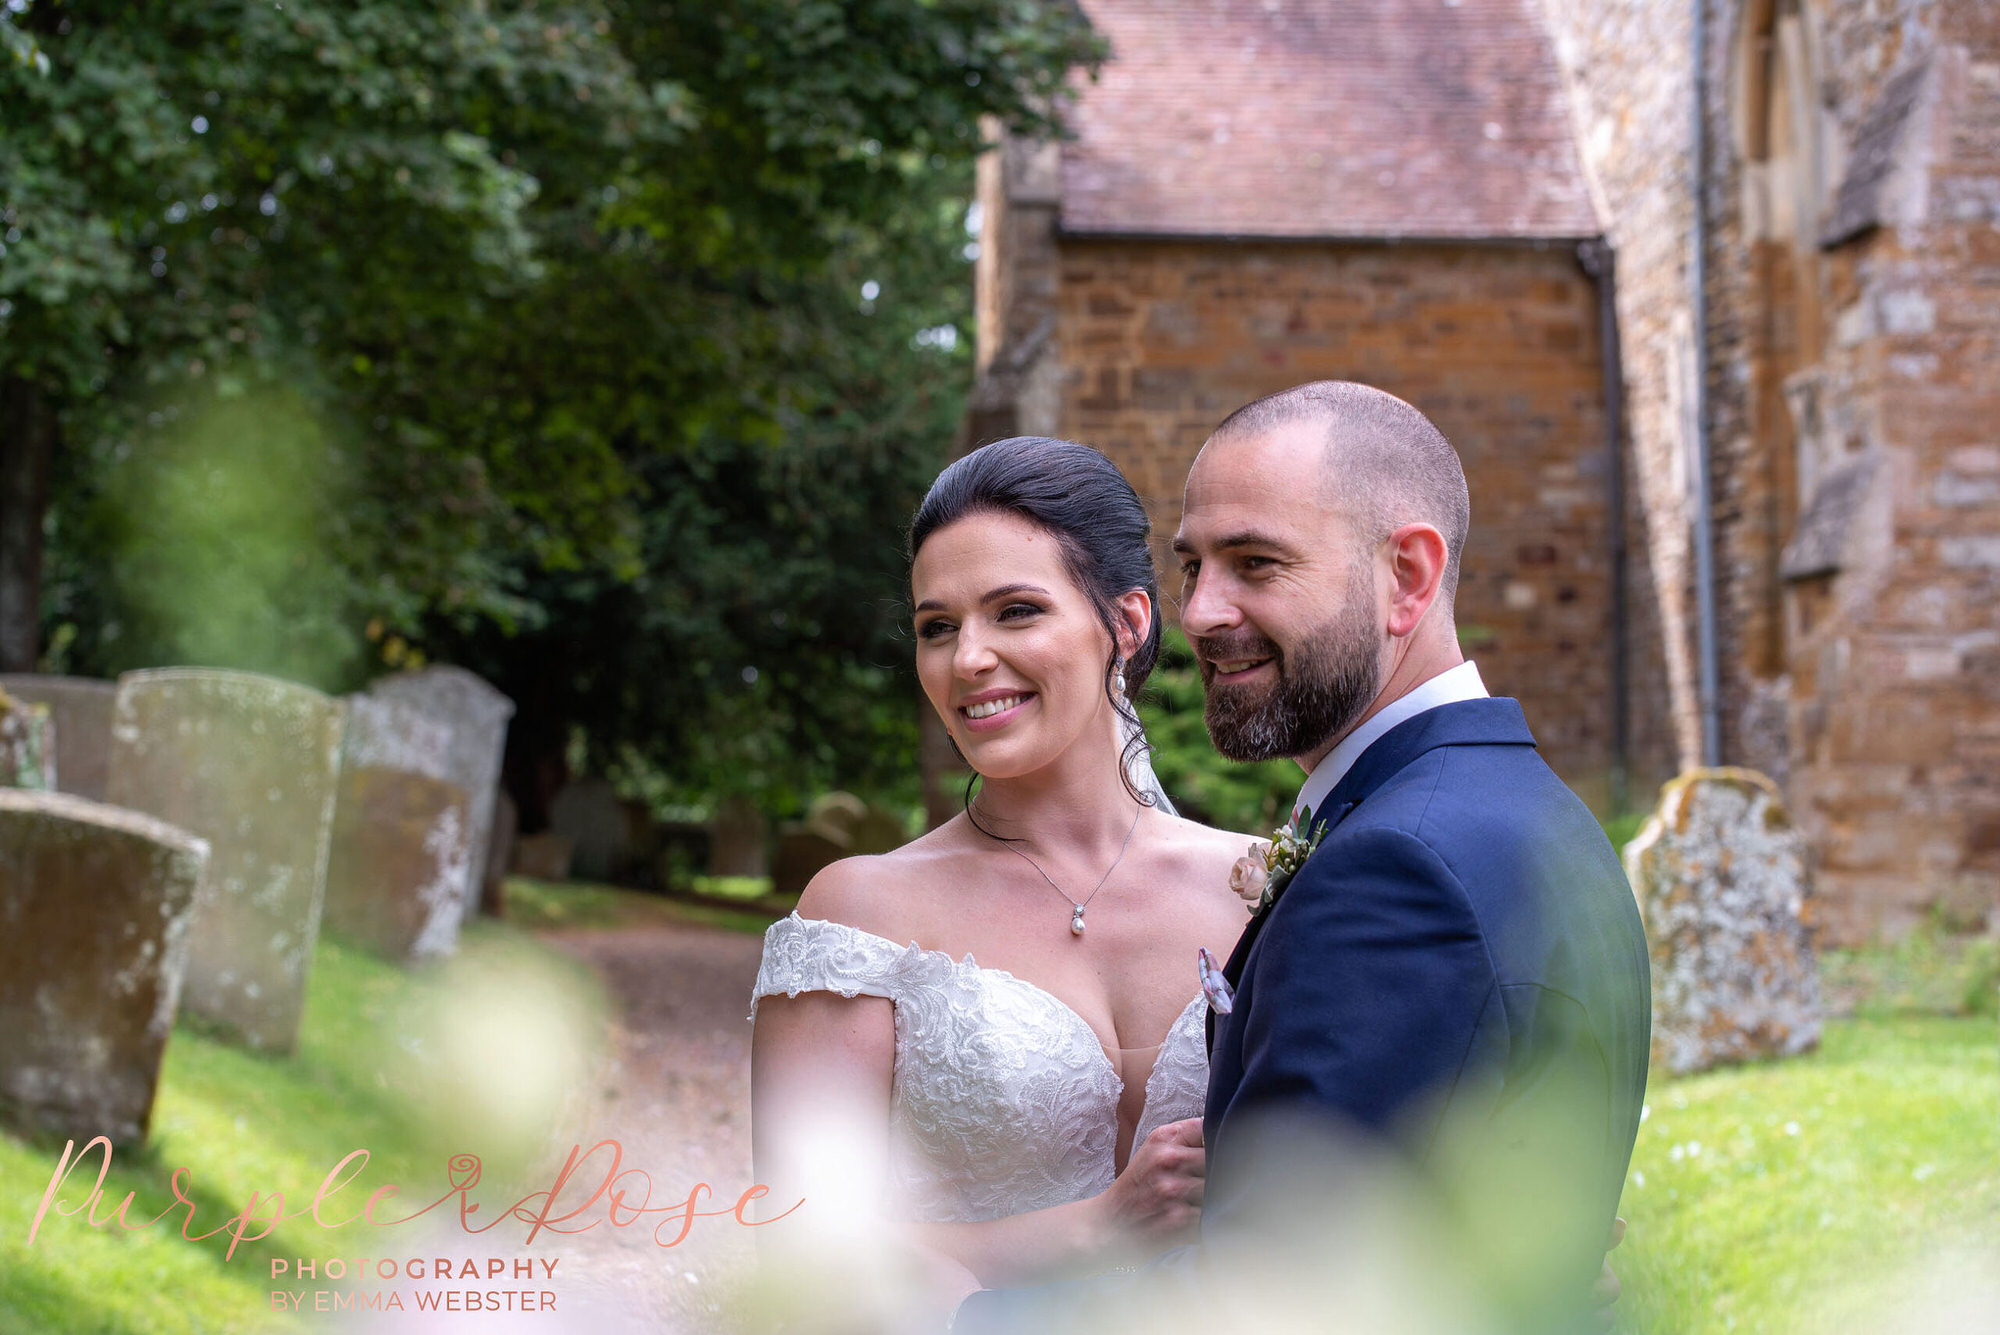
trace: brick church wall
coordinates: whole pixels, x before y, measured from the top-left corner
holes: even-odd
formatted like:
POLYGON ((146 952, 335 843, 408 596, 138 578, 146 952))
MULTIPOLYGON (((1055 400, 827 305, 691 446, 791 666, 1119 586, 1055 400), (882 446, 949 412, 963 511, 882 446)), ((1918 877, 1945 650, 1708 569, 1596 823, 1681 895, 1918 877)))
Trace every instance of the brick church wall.
POLYGON ((1702 736, 1696 650, 1695 559, 1693 541, 1694 450, 1690 432, 1694 350, 1687 239, 1692 217, 1688 72, 1673 54, 1688 48, 1687 8, 1654 3, 1609 5, 1590 0, 1541 0, 1559 66, 1568 85, 1577 142, 1616 263, 1616 289, 1631 477, 1645 559, 1633 567, 1651 611, 1634 626, 1638 660, 1653 670, 1652 719, 1665 744, 1650 751, 1662 761, 1651 777, 1699 763, 1702 736))
POLYGON ((1898 175, 1879 190, 1877 226, 1822 252, 1828 333, 1818 455, 1864 465, 1865 489, 1837 574, 1787 588, 1793 788, 1812 819, 1836 937, 1897 930, 1933 910, 1962 925, 2000 920, 2000 300, 2000 8, 1968 0, 1947 4, 1831 5, 1824 15, 1830 101, 1849 153, 1881 129, 1886 111, 1907 91, 1911 110, 1891 157, 1898 175))
POLYGON ((1474 515, 1457 598, 1461 631, 1491 690, 1520 697, 1546 756, 1562 775, 1592 800, 1603 802, 1611 736, 1608 490, 1595 290, 1570 245, 1262 243, 1064 239, 1056 295, 1061 433, 1100 446, 1127 472, 1154 519, 1165 589, 1179 587, 1169 551, 1187 469, 1212 427, 1234 407, 1267 393, 1320 377, 1361 380, 1402 396, 1429 414, 1459 449, 1467 471, 1474 515))

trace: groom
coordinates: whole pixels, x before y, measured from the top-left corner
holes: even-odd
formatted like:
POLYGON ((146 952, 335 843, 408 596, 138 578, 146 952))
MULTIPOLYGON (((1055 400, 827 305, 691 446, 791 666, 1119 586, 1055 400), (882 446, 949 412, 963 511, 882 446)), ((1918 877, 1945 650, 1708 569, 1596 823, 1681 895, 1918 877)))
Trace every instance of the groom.
MULTIPOLYGON (((1518 703, 1491 696, 1458 645, 1452 609, 1470 509, 1458 455, 1422 412, 1384 392, 1349 382, 1316 382, 1254 401, 1222 422, 1193 464, 1175 548, 1184 566, 1182 625, 1201 663, 1209 734, 1220 753, 1243 762, 1290 756, 1307 771, 1297 822, 1319 841, 1300 869, 1250 922, 1223 972, 1233 995, 1211 1010, 1202 1243, 1140 1274, 1148 1285, 1192 1285, 1267 1235, 1272 1200, 1296 1196, 1308 1145, 1320 1134, 1387 1151, 1472 1238, 1472 1247, 1434 1253, 1481 1274, 1435 1277, 1483 1286, 1500 1319, 1521 1329, 1563 1330, 1584 1320, 1635 1139, 1647 1067, 1650 980, 1640 919, 1617 859, 1595 819, 1541 760, 1518 703)), ((1048 1329, 1115 1280, 972 1294, 956 1312, 954 1333, 1048 1329)))

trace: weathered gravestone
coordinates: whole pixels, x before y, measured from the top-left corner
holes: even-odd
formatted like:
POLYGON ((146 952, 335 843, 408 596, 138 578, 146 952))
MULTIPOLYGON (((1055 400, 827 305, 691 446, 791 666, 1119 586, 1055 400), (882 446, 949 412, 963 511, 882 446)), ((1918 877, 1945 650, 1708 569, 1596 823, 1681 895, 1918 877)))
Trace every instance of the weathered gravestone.
POLYGON ((771 872, 775 895, 799 894, 818 871, 842 857, 887 853, 907 842, 908 836, 901 817, 877 807, 872 807, 853 794, 835 790, 814 801, 803 823, 782 828, 771 872))
POLYGON ((21 700, 0 690, 0 787, 46 790, 54 788, 56 761, 53 723, 48 707, 21 700))
POLYGON ((129 672, 119 679, 108 794, 113 803, 160 817, 210 842, 209 887, 195 918, 183 1002, 189 1011, 223 1026, 254 1048, 287 1052, 293 1048, 321 917, 344 716, 343 704, 309 688, 256 674, 185 668, 129 672))
POLYGON ((480 911, 488 916, 500 918, 505 916, 505 879, 512 865, 518 832, 518 808, 503 788, 497 795, 492 829, 485 858, 485 870, 480 888, 480 911))
POLYGON ((1775 783, 1753 770, 1726 768, 1689 771, 1664 787, 1659 807, 1625 851, 1626 866, 1646 922, 1653 977, 1653 1055, 1678 1074, 1750 1058, 1797 1054, 1818 1045, 1823 1011, 1810 923, 1811 893, 1804 838, 1793 825, 1775 783))
POLYGON ((209 852, 206 843, 155 818, 66 794, 0 789, 0 1105, 16 1124, 84 1141, 101 1133, 121 1145, 143 1142, 185 967, 189 933, 209 852))
POLYGON ((770 869, 766 850, 770 823, 762 811, 749 798, 729 797, 721 802, 711 824, 709 875, 762 877, 770 869))
POLYGON ((848 855, 848 844, 844 839, 836 840, 809 825, 787 825, 779 834, 776 852, 771 864, 772 894, 798 896, 819 871, 831 863, 848 855))
POLYGON ((435 717, 418 704, 382 696, 357 694, 347 697, 347 719, 342 748, 343 764, 350 767, 369 767, 407 771, 452 783, 452 730, 448 722, 435 717))
POLYGON ((636 854, 630 812, 608 779, 588 775, 566 784, 549 806, 549 830, 567 840, 571 850, 569 875, 580 880, 619 884, 629 881, 636 854))
POLYGON ((451 728, 411 703, 359 694, 349 698, 323 920, 329 930, 400 962, 452 952, 467 906, 461 890, 471 860, 469 800, 463 789, 448 781, 451 728))
POLYGON ((342 770, 332 852, 329 862, 324 922, 329 931, 400 962, 440 955, 454 951, 466 906, 461 889, 471 859, 469 805, 465 792, 455 785, 406 770, 352 765, 342 770))
POLYGON ((890 852, 908 842, 910 837, 904 819, 894 812, 870 805, 861 817, 848 827, 848 855, 871 855, 890 852))
POLYGON ((844 845, 848 842, 852 828, 867 817, 868 808, 863 799, 851 793, 836 790, 822 795, 810 804, 804 822, 806 827, 844 845))
POLYGON ((0 690, 13 698, 48 707, 54 726, 56 790, 100 801, 105 800, 115 696, 114 683, 89 678, 30 674, 0 674, 0 690))
POLYGON ((518 836, 514 846, 512 871, 525 878, 547 881, 563 881, 569 878, 572 849, 568 839, 552 830, 518 836))
POLYGON ((410 704, 447 729, 449 741, 437 776, 465 790, 469 800, 471 855, 460 891, 468 913, 476 910, 489 845, 508 722, 516 708, 511 700, 474 673, 454 666, 435 666, 412 672, 400 673, 374 682, 368 691, 372 697, 410 704))

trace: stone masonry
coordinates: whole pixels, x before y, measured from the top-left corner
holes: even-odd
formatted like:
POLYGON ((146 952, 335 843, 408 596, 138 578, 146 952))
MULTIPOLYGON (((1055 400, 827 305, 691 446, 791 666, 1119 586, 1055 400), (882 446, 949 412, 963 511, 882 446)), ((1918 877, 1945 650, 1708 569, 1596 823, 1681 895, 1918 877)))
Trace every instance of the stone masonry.
MULTIPOLYGON (((2000 914, 2000 569, 2000 308, 1990 298, 2000 276, 2000 8, 1973 0, 1769 0, 1739 5, 1712 0, 1706 12, 1707 164, 1700 197, 1709 228, 1705 378, 1710 402, 1722 753, 1777 775, 1814 850, 1829 941, 1898 932, 1927 912, 1968 927, 2000 914)), ((1692 27, 1688 5, 1542 0, 1574 98, 1578 137, 1617 252, 1626 385, 1682 763, 1693 764, 1699 700, 1687 669, 1695 654, 1688 468, 1693 422, 1672 408, 1691 392, 1692 27)))
POLYGON ((1128 474, 1153 516, 1165 591, 1179 587, 1168 551, 1187 467, 1214 424, 1249 399, 1314 378, 1361 379, 1403 396, 1431 415, 1463 454, 1473 501, 1472 541, 1462 565, 1458 615, 1467 649, 1494 690, 1520 697, 1549 761, 1595 804, 1609 806, 1616 734, 1639 792, 1675 771, 1672 724, 1653 705, 1666 694, 1638 492, 1625 487, 1624 617, 1619 606, 1599 292, 1580 245, 1602 230, 1573 146, 1565 94, 1531 4, 1483 0, 1418 24, 1388 0, 1286 7, 1095 0, 1085 8, 1114 45, 1113 64, 1077 100, 1073 143, 1002 142, 980 167, 979 371, 964 444, 1024 433, 1064 435, 1099 446, 1128 474), (1612 665, 1621 619, 1629 671, 1622 691, 1612 665), (1404 91, 1393 104, 1369 92, 1384 81, 1404 91))

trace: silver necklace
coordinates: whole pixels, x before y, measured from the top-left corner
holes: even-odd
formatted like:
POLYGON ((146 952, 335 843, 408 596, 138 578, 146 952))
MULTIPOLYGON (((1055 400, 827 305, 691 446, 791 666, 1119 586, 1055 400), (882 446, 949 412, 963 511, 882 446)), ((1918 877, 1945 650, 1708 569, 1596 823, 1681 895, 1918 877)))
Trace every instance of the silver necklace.
POLYGON ((1029 863, 1056 892, 1072 905, 1073 911, 1069 929, 1074 936, 1082 936, 1085 930, 1085 910, 1088 904, 1108 881, 1109 877, 1121 862, 1129 848, 1142 807, 1135 807, 1133 820, 1119 852, 1088 896, 1082 901, 1076 901, 1065 892, 1032 857, 1014 844, 989 833, 975 821, 974 826, 1029 863))

